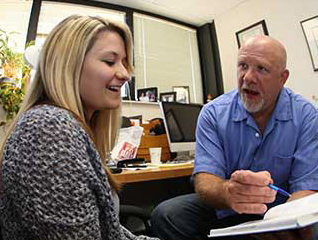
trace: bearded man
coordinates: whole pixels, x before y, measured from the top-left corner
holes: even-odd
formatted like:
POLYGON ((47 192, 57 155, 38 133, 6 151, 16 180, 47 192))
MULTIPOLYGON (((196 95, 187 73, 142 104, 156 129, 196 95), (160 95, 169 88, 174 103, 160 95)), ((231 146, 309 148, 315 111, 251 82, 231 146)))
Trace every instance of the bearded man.
MULTIPOLYGON (((302 97, 284 86, 289 76, 289 72, 286 68, 286 50, 280 42, 268 36, 256 36, 248 39, 239 50, 237 68, 238 88, 217 98, 205 105, 200 114, 196 134, 196 146, 195 163, 193 176, 196 193, 167 200, 155 208, 152 217, 153 232, 162 240, 183 240, 206 239, 210 229, 226 227, 261 218, 268 209, 279 204, 315 193, 318 189, 318 115, 314 106, 302 97), (289 198, 279 194, 267 186, 272 183, 292 194, 289 198)), ((303 229, 299 231, 285 231, 272 234, 263 234, 255 236, 235 236, 227 239, 309 239, 312 235, 312 229, 303 229)))

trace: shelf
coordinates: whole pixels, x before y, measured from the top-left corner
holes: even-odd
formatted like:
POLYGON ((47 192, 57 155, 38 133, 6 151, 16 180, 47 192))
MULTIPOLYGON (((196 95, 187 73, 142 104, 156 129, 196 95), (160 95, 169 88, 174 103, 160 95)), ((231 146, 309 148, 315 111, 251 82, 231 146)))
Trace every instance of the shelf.
POLYGON ((128 104, 135 104, 139 105, 137 104, 148 105, 159 105, 159 102, 146 102, 140 101, 126 100, 122 100, 123 103, 128 104))

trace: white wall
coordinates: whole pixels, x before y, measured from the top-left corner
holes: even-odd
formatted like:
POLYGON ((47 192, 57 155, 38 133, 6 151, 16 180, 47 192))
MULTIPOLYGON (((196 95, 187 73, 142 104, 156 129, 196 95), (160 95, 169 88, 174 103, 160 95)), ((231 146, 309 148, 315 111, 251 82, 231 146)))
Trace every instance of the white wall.
POLYGON ((301 26, 299 22, 314 16, 318 15, 318 0, 248 0, 227 12, 215 18, 215 22, 221 58, 224 85, 225 93, 237 87, 236 76, 236 61, 238 49, 235 32, 261 20, 265 19, 269 34, 271 36, 282 42, 286 48, 288 57, 287 62, 287 66, 290 71, 290 76, 286 86, 291 88, 296 92, 311 100, 312 95, 318 96, 318 72, 314 72, 309 52, 301 26))

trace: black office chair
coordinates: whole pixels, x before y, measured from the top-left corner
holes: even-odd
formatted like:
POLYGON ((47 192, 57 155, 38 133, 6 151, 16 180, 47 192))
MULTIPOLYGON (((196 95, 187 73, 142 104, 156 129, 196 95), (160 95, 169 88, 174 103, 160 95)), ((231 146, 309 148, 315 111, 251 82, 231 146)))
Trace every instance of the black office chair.
POLYGON ((152 234, 150 226, 150 217, 151 213, 147 210, 143 208, 137 206, 129 205, 120 205, 120 209, 119 214, 120 223, 134 234, 137 235, 141 235, 152 236, 152 234))

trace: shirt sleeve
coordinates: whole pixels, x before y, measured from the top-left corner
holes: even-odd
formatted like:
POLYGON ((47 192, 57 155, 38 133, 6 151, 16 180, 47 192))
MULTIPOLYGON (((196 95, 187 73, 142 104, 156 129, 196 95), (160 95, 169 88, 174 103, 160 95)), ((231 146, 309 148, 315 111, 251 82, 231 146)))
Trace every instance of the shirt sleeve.
POLYGON ((202 110, 200 114, 198 119, 198 123, 196 131, 196 148, 195 159, 194 174, 201 172, 205 172, 213 174, 218 176, 225 179, 226 173, 226 167, 223 149, 222 144, 219 138, 217 126, 218 126, 217 119, 217 115, 215 109, 213 105, 206 105, 202 110))
POLYGON ((302 190, 318 190, 318 125, 318 112, 309 104, 304 106, 303 120, 301 125, 301 129, 299 137, 297 144, 297 148, 294 154, 294 159, 290 176, 289 181, 291 193, 302 190))

